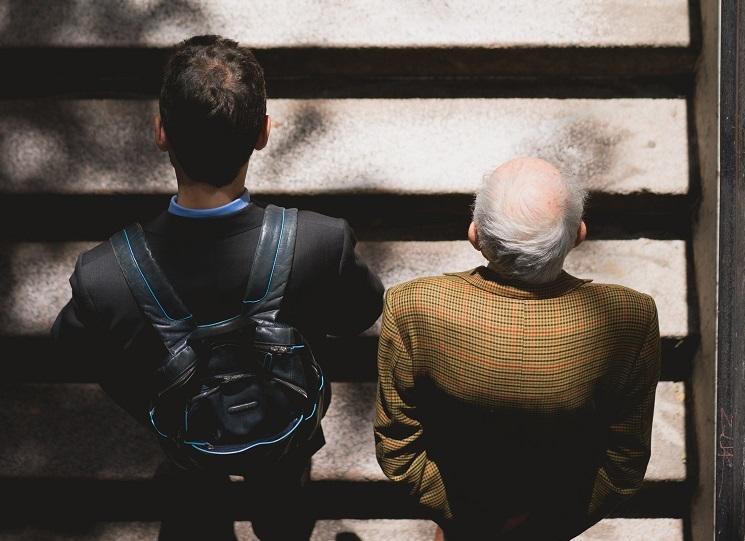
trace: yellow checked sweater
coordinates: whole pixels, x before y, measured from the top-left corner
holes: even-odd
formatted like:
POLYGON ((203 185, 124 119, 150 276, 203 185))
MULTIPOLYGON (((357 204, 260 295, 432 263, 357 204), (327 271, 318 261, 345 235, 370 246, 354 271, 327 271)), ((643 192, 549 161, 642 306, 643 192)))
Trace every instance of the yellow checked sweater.
POLYGON ((656 308, 652 297, 621 286, 590 283, 563 273, 551 283, 534 286, 504 281, 483 266, 471 271, 419 279, 394 287, 387 291, 378 354, 379 380, 374 428, 378 461, 388 478, 408 486, 412 494, 442 524, 481 517, 498 525, 508 517, 527 513, 534 529, 549 521, 574 534, 592 525, 640 487, 648 463, 655 392, 660 370, 660 343, 656 308))

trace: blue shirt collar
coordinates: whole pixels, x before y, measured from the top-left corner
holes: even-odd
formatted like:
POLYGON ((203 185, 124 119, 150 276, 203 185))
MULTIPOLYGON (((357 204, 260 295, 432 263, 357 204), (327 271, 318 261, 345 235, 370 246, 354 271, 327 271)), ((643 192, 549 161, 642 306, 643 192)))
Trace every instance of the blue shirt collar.
POLYGON ((248 206, 250 202, 250 196, 247 190, 244 190, 243 194, 238 198, 224 205, 215 208, 199 209, 188 208, 178 204, 177 199, 177 195, 172 196, 169 206, 168 212, 178 216, 190 218, 206 218, 223 217, 234 214, 242 210, 248 206))

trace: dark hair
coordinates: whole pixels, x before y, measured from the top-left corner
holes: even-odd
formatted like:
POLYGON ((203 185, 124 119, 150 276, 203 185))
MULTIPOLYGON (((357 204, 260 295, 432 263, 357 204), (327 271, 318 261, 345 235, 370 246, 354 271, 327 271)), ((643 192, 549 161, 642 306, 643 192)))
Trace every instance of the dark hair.
POLYGON ((172 152, 188 177, 195 181, 219 187, 228 184, 250 157, 261 130, 266 112, 266 95, 263 70, 250 50, 239 47, 237 42, 214 35, 194 36, 178 44, 166 63, 159 101, 161 118, 172 152))

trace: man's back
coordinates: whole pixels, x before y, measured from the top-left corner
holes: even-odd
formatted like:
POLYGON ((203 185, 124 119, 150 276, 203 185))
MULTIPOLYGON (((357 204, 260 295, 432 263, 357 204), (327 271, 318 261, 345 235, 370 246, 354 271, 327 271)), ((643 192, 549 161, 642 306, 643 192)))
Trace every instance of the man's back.
MULTIPOLYGON (((57 319, 53 332, 60 343, 71 348, 82 362, 89 361, 90 368, 113 398, 132 414, 140 418, 145 414, 148 396, 143 382, 148 381, 153 368, 162 360, 165 350, 158 336, 140 312, 121 273, 109 243, 105 242, 80 256, 71 280, 73 298, 57 319)), ((281 318, 297 327, 318 351, 319 361, 323 363, 323 340, 326 334, 356 334, 371 325, 381 311, 382 284, 355 256, 353 234, 346 222, 303 210, 299 214, 295 256, 282 307, 281 318)), ((263 217, 263 208, 253 204, 229 216, 210 218, 188 218, 165 212, 144 226, 146 238, 155 258, 179 295, 200 324, 225 320, 239 313, 263 217)))
POLYGON ((525 513, 551 521, 565 520, 580 524, 605 511, 608 492, 636 490, 648 460, 654 388, 659 373, 659 346, 655 302, 648 296, 620 286, 592 284, 564 273, 548 284, 530 286, 502 280, 484 266, 473 271, 416 280, 391 289, 387 295, 379 355, 380 389, 376 428, 379 456, 385 472, 394 478, 421 475, 417 490, 421 501, 441 517, 489 516, 496 523, 525 513), (388 428, 407 423, 399 418, 403 412, 418 424, 406 438, 388 433, 388 428), (412 453, 402 452, 402 441, 408 441, 412 453), (614 456, 614 446, 624 447, 626 452, 614 456), (425 460, 414 449, 425 450, 425 460))

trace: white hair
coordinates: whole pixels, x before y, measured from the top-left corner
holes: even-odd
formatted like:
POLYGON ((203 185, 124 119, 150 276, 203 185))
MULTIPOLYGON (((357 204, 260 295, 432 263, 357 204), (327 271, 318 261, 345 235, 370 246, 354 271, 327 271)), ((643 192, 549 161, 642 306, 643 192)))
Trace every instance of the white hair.
POLYGON ((492 267, 502 275, 528 283, 537 284, 549 282, 557 278, 561 271, 567 254, 574 247, 583 214, 586 191, 575 177, 561 175, 560 180, 564 190, 558 190, 558 216, 547 216, 546 208, 532 204, 536 190, 523 188, 519 176, 500 175, 498 181, 490 178, 495 173, 489 173, 484 178, 481 186, 475 197, 473 217, 478 233, 482 253, 490 262, 492 267))

